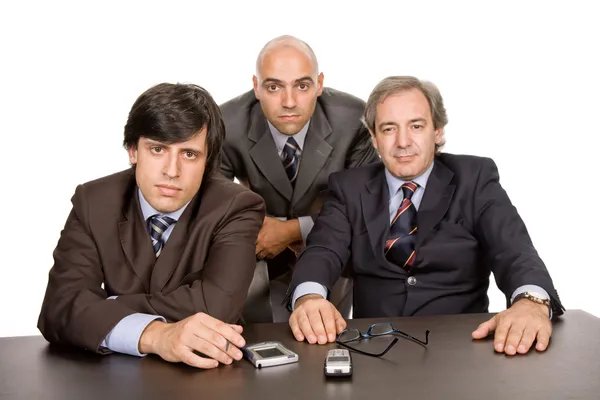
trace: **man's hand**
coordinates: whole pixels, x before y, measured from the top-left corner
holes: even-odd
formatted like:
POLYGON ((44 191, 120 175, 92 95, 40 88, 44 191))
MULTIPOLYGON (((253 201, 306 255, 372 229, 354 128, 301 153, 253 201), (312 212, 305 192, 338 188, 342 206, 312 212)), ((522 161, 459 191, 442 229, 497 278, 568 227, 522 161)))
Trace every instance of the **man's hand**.
POLYGON ((245 341, 240 334, 243 330, 241 326, 225 323, 203 313, 198 313, 176 323, 165 323, 161 321, 153 321, 146 328, 142 334, 139 344, 140 353, 150 353, 157 354, 165 360, 171 362, 182 362, 198 368, 216 368, 220 362, 224 364, 231 364, 233 359, 239 360, 243 357, 239 349, 245 345, 245 341), (202 357, 194 353, 194 351, 200 352, 210 358, 202 357))
POLYGON ((306 338, 310 344, 325 344, 329 342, 335 342, 337 335, 343 331, 346 327, 346 322, 336 308, 328 301, 319 295, 314 294, 311 294, 300 297, 296 302, 294 310, 290 317, 289 324, 297 341, 302 341, 306 338))
POLYGON ((284 250, 287 246, 296 241, 302 239, 299 222, 295 219, 285 221, 281 221, 275 218, 269 217, 265 217, 263 224, 257 238, 256 245, 256 254, 259 259, 272 258, 276 256, 284 250))
POLYGON ((536 349, 541 352, 547 349, 552 332, 552 324, 549 317, 549 308, 545 305, 536 303, 526 299, 521 299, 515 303, 508 309, 496 315, 489 320, 481 324, 472 334, 473 339, 481 339, 487 337, 488 334, 495 331, 494 342, 494 349, 498 352, 503 352, 509 355, 514 355, 517 353, 524 354, 528 352, 534 341, 537 339, 536 349))

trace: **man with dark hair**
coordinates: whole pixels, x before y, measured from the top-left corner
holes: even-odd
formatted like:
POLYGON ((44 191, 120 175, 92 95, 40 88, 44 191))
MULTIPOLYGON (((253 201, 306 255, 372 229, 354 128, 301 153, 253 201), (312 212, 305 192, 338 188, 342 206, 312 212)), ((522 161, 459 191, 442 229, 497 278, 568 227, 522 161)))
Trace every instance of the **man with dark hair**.
MULTIPOLYGON (((257 259, 268 261, 268 275, 271 282, 271 303, 274 322, 287 321, 290 313, 281 305, 296 257, 313 225, 313 221, 320 210, 330 173, 377 161, 378 157, 370 142, 368 132, 360 121, 365 102, 349 94, 323 86, 324 77, 319 68, 316 56, 308 44, 292 36, 280 36, 268 42, 259 53, 253 78, 253 89, 221 105, 227 131, 221 168, 224 175, 230 179, 236 178, 243 184, 262 196, 265 201, 268 215, 259 233, 256 249, 257 259)), ((351 309, 351 285, 341 279, 334 290, 334 298, 351 309)), ((251 303, 252 321, 270 321, 271 315, 258 315, 258 308, 251 303)), ((264 262, 258 262, 257 276, 261 276, 260 269, 264 262)))
POLYGON ((54 252, 54 261, 38 323, 39 329, 49 342, 74 345, 103 354, 114 351, 138 356, 149 353, 157 354, 167 361, 182 362, 201 368, 210 368, 242 358, 239 348, 244 345, 241 326, 232 324, 238 321, 255 266, 254 247, 265 212, 263 200, 256 194, 219 176, 220 151, 225 133, 220 111, 210 94, 199 86, 163 83, 149 89, 138 98, 131 109, 125 129, 124 142, 133 168, 78 186, 72 199, 73 207, 54 252))
POLYGON ((488 312, 489 273, 494 273, 497 285, 506 296, 508 309, 485 321, 471 333, 473 338, 481 339, 495 332, 494 349, 510 355, 527 353, 534 342, 538 351, 547 349, 552 330, 551 318, 562 314, 564 310, 549 274, 534 247, 523 222, 500 183, 496 164, 489 158, 441 153, 444 142, 444 128, 448 121, 441 95, 434 84, 411 77, 387 77, 375 87, 366 104, 364 122, 383 162, 330 175, 328 197, 308 239, 307 247, 299 258, 288 295, 295 310, 288 321, 296 339, 321 344, 334 341, 347 325, 342 316, 327 299, 329 290, 348 261, 354 275, 354 316, 364 318, 488 312))

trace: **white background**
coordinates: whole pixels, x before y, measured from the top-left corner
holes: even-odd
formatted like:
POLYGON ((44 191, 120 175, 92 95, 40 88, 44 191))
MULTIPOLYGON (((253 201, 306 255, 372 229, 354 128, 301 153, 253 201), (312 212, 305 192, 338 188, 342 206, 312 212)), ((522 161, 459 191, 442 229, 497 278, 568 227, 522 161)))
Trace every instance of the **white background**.
MULTIPOLYGON (((139 94, 159 82, 194 82, 208 89, 219 103, 250 89, 256 54, 267 40, 282 34, 293 34, 308 42, 315 49, 327 85, 366 98, 375 84, 387 75, 413 75, 436 82, 444 97, 449 116, 446 151, 492 157, 499 166, 501 181, 519 211, 568 309, 583 309, 600 317, 598 244, 600 223, 597 194, 598 178, 600 63, 600 31, 594 1, 546 2, 435 2, 365 1, 354 4, 323 0, 316 2, 257 1, 240 4, 226 1, 198 2, 95 2, 33 1, 3 2, 0 8, 0 130, 2 138, 0 196, 3 223, 0 232, 0 336, 39 334, 36 324, 54 248, 71 206, 70 199, 77 184, 127 168, 127 156, 121 145, 123 129, 129 109, 139 94)), ((490 290, 491 312, 504 309, 504 297, 495 287, 490 290)))

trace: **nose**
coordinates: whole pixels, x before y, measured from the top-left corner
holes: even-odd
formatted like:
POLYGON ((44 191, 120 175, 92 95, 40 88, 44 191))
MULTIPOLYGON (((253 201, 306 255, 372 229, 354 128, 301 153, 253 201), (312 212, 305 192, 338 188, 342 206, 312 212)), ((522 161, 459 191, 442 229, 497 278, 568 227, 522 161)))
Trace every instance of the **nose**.
POLYGON ((163 168, 163 174, 167 176, 169 179, 173 179, 179 177, 180 173, 180 158, 177 154, 173 152, 169 152, 165 160, 165 164, 163 168))
POLYGON ((404 130, 398 128, 398 132, 396 136, 396 146, 400 148, 406 148, 410 146, 411 144, 411 140, 408 133, 404 130))
POLYGON ((296 103, 295 94, 293 88, 286 88, 286 89, 282 91, 282 105, 283 107, 288 109, 292 109, 296 107, 296 103))

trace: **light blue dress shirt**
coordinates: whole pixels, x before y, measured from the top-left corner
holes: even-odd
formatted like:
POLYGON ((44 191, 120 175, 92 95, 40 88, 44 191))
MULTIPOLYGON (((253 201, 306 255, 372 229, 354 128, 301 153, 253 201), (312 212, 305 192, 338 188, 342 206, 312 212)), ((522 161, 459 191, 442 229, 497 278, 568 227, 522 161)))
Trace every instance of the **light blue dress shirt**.
MULTIPOLYGON (((280 132, 268 121, 267 121, 269 128, 277 149, 278 155, 281 157, 283 150, 288 139, 291 137, 296 141, 301 152, 303 148, 310 121, 310 119, 299 132, 293 135, 286 135, 280 132)), ((304 243, 314 224, 312 217, 308 216, 302 216, 298 218, 301 233, 304 243)), ((286 218, 276 217, 277 219, 286 220, 286 218)))
MULTIPOLYGON (((164 317, 155 315, 140 313, 135 313, 125 317, 113 327, 101 344, 101 347, 107 348, 112 351, 137 356, 145 356, 139 352, 139 341, 144 330, 152 321, 159 320, 166 322, 164 317)), ((189 202, 184 205, 181 209, 171 213, 162 214, 153 208, 144 197, 138 187, 138 192, 142 214, 146 222, 152 216, 156 214, 167 216, 177 221, 181 216, 189 202)), ((162 240, 166 243, 176 224, 175 222, 163 233, 162 240)), ((111 296, 106 300, 112 300, 119 296, 111 296)), ((151 241, 150 235, 148 233, 148 240, 151 241)))
MULTIPOLYGON (((385 176, 388 187, 388 192, 390 196, 389 203, 389 218, 390 224, 404 198, 403 191, 399 188, 408 181, 404 181, 394 176, 385 168, 385 176)), ((317 294, 327 299, 328 292, 326 287, 316 282, 304 282, 296 288, 292 297, 292 310, 294 307, 297 299, 308 294, 317 294)), ((416 209, 418 210, 424 194, 429 177, 433 169, 433 162, 426 171, 421 175, 412 181, 418 183, 418 187, 411 199, 416 209)), ((549 298, 548 293, 541 287, 534 285, 525 285, 516 289, 511 296, 511 304, 515 297, 521 293, 528 291, 538 293, 549 298)), ((550 309, 550 318, 552 314, 550 309)))

